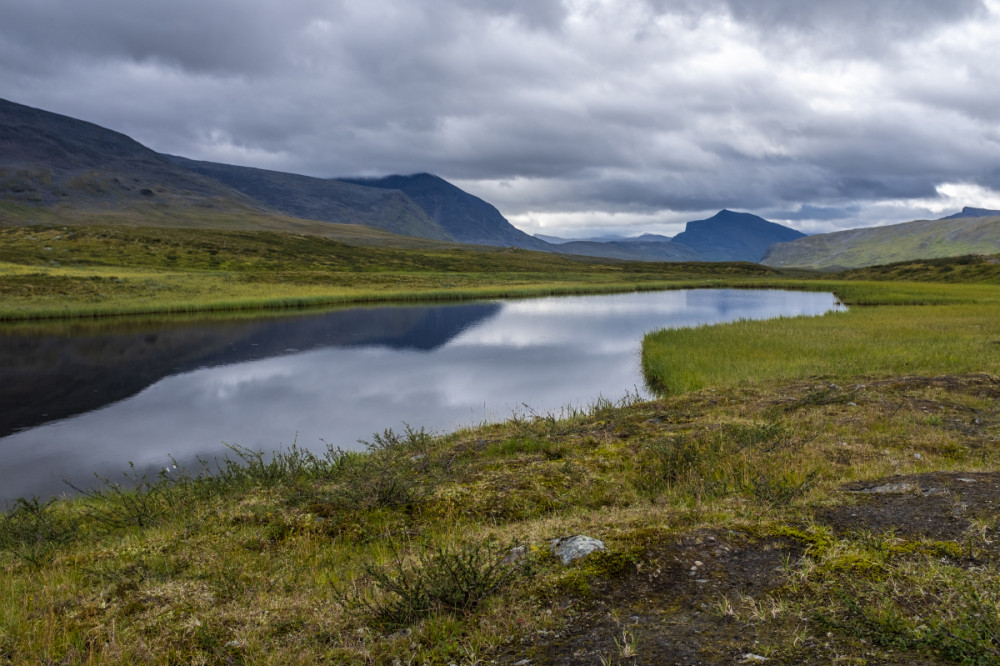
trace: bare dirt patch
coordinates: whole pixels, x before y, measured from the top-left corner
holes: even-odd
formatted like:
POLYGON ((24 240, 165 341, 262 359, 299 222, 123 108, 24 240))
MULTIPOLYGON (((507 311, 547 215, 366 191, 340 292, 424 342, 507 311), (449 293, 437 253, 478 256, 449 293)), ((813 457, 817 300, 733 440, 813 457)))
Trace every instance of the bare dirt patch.
POLYGON ((842 533, 853 530, 867 530, 877 532, 893 531, 901 537, 912 538, 921 537, 938 540, 960 540, 969 535, 975 521, 982 525, 991 526, 1000 515, 1000 473, 931 472, 922 474, 900 475, 872 481, 849 484, 842 488, 847 503, 837 506, 819 508, 815 512, 816 519, 842 533))
POLYGON ((567 611, 568 621, 562 631, 534 636, 506 656, 502 663, 513 663, 526 658, 537 664, 598 664, 603 663, 672 664, 737 663, 760 649, 754 628, 724 612, 724 599, 737 599, 742 595, 756 597, 780 584, 783 565, 801 555, 801 544, 781 538, 750 539, 746 534, 727 530, 690 532, 674 542, 654 546, 628 571, 615 578, 590 577, 588 598, 574 600, 567 611))

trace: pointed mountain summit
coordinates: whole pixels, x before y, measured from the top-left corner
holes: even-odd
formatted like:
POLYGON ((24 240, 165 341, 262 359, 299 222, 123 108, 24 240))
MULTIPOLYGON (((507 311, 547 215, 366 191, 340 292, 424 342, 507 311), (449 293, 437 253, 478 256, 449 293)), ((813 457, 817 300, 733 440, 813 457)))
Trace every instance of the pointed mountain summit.
POLYGON ((462 242, 498 246, 512 246, 525 249, 553 252, 554 248, 546 242, 528 235, 510 224, 494 206, 435 175, 421 173, 407 176, 393 175, 378 179, 346 178, 337 179, 343 182, 378 188, 400 190, 408 196, 455 239, 462 242))
POLYGON ((735 212, 725 209, 708 219, 688 222, 684 231, 673 238, 672 242, 682 244, 696 251, 708 261, 742 261, 759 262, 771 244, 792 241, 806 235, 786 226, 770 222, 754 214, 735 212))

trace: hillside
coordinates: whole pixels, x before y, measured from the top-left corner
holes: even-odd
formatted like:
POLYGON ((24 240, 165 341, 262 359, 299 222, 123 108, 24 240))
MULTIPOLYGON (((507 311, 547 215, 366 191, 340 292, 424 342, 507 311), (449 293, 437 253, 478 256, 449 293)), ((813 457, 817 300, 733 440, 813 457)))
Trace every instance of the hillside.
POLYGON ((795 240, 804 236, 801 232, 769 221, 752 214, 723 210, 708 219, 688 222, 684 231, 673 238, 672 242, 687 246, 709 261, 744 261, 759 262, 772 244, 795 240))
MULTIPOLYGON (((177 164, 123 134, 84 121, 0 99, 0 225, 57 224, 66 225, 101 224, 151 227, 289 232, 322 236, 353 244, 407 247, 439 247, 448 237, 418 207, 401 195, 342 185, 341 201, 347 201, 339 210, 346 225, 299 218, 291 208, 282 212, 217 180, 177 164), (401 236, 385 231, 404 231, 421 223, 427 238, 401 236)), ((300 177, 287 175, 286 185, 300 177)), ((335 183, 329 188, 341 191, 335 183)))
POLYGON ((177 206, 213 206, 233 209, 260 208, 256 203, 222 184, 171 164, 156 153, 123 134, 87 122, 29 107, 0 99, 0 199, 35 205, 69 204, 89 208, 107 208, 125 204, 131 200, 177 206))
POLYGON ((928 259, 971 254, 992 254, 1000 252, 1000 217, 962 217, 937 220, 921 220, 880 227, 864 228, 811 236, 772 247, 761 262, 776 267, 837 268, 853 268, 920 259, 928 259))
POLYGON ((462 242, 498 246, 509 246, 547 252, 555 251, 552 246, 521 231, 509 223, 497 209, 489 203, 462 190, 441 178, 430 174, 424 173, 406 176, 395 175, 377 179, 343 178, 342 182, 378 188, 402 191, 408 196, 455 239, 462 242))
POLYGON ((456 240, 402 192, 362 186, 340 181, 246 167, 192 160, 177 156, 163 155, 173 164, 218 181, 278 211, 295 217, 319 221, 367 225, 397 234, 449 241, 456 240))

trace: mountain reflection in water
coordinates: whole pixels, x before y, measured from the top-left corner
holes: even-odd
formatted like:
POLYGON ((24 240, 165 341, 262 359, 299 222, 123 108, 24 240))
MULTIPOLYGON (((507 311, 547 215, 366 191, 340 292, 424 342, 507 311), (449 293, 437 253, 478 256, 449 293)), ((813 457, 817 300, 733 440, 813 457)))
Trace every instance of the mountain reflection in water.
POLYGON ((542 413, 568 406, 585 406, 600 397, 615 399, 642 388, 639 352, 642 334, 657 328, 782 315, 819 314, 837 307, 830 294, 735 290, 695 290, 429 306, 369 308, 248 321, 88 327, 73 325, 58 333, 31 335, 13 331, 0 337, 0 458, 0 502, 24 495, 49 495, 67 490, 62 479, 86 486, 96 473, 112 476, 134 462, 137 469, 155 471, 173 459, 194 468, 197 459, 226 455, 225 442, 268 451, 293 443, 320 452, 328 445, 358 449, 357 439, 404 424, 439 431, 506 417, 526 409, 542 413))

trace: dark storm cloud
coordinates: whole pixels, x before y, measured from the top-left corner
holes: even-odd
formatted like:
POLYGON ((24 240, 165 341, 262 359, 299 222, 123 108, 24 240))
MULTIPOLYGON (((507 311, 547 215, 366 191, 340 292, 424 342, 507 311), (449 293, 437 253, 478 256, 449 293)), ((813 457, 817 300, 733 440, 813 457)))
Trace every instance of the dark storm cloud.
POLYGON ((1000 9, 993 0, 806 1, 802 0, 312 0, 183 0, 137 3, 130 0, 7 0, 0 23, 0 96, 111 126, 162 152, 324 176, 431 171, 456 181, 495 203, 515 221, 556 216, 561 224, 615 214, 669 218, 727 208, 792 212, 785 219, 842 227, 885 221, 944 201, 941 188, 949 183, 977 185, 979 194, 997 186, 996 157, 999 141, 1000 9))
POLYGON ((170 2, 135 2, 128 0, 98 0, 83 2, 59 0, 6 0, 4 10, 3 41, 16 44, 36 60, 54 67, 64 65, 67 59, 154 61, 195 72, 247 73, 279 66, 285 61, 287 46, 313 14, 328 3, 317 1, 298 2, 296 11, 287 11, 284 4, 258 0, 174 0, 170 2))

